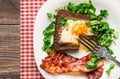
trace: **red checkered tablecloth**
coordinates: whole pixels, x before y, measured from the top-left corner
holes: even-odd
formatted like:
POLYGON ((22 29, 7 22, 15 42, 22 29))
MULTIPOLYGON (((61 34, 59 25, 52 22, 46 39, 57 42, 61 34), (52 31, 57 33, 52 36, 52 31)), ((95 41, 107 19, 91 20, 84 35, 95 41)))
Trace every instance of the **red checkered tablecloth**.
POLYGON ((36 66, 35 59, 34 61, 33 48, 33 29, 36 15, 39 9, 46 0, 21 0, 21 15, 20 13, 21 19, 21 25, 20 29, 21 35, 21 63, 20 61, 21 65, 21 79, 43 79, 43 78, 40 74, 36 66))

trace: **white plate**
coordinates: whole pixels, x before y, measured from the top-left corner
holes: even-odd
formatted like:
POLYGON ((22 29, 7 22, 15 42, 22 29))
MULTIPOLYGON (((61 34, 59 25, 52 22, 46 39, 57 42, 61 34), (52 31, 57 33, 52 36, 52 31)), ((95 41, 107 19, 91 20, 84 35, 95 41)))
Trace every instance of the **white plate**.
MULTIPOLYGON (((57 75, 53 75, 49 74, 39 67, 41 63, 41 61, 46 55, 47 57, 47 54, 41 50, 41 48, 43 44, 43 36, 42 31, 47 27, 50 22, 48 18, 47 17, 46 13, 51 12, 51 13, 55 13, 55 9, 61 6, 63 6, 69 3, 70 2, 79 3, 83 1, 86 1, 84 0, 48 0, 40 9, 36 17, 34 29, 34 54, 37 66, 41 74, 47 79, 85 79, 87 78, 83 75, 79 76, 57 75)), ((116 45, 114 43, 111 47, 114 51, 115 52, 115 56, 117 56, 117 58, 120 62, 120 9, 119 11, 120 7, 120 1, 118 0, 92 0, 93 4, 96 6, 97 10, 98 13, 98 10, 103 9, 107 9, 109 13, 109 15, 107 19, 104 19, 109 22, 110 26, 115 29, 116 29, 117 32, 119 32, 119 37, 116 41, 115 39, 116 45)), ((114 62, 109 61, 105 61, 104 72, 101 78, 102 79, 118 79, 120 76, 120 67, 119 67, 116 65, 114 69, 112 71, 110 76, 108 77, 106 73, 105 74, 105 70, 109 68, 109 64, 114 62)))

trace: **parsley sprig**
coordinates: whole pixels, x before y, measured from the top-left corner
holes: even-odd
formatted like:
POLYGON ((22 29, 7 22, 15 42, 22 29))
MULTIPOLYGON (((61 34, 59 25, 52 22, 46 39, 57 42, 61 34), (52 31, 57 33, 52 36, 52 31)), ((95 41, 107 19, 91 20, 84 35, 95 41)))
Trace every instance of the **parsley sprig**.
POLYGON ((106 22, 102 21, 92 20, 94 21, 86 22, 87 26, 91 27, 91 31, 93 34, 97 34, 97 38, 96 39, 101 45, 102 46, 109 47, 111 43, 112 43, 115 38, 114 36, 116 33, 114 29, 110 28, 109 24, 106 22))
POLYGON ((62 26, 64 26, 68 24, 68 22, 66 18, 62 17, 60 17, 59 22, 62 26))
POLYGON ((111 72, 112 68, 113 70, 115 66, 114 64, 110 64, 109 70, 108 68, 106 71, 106 72, 108 75, 109 76, 111 72))
POLYGON ((68 10, 75 13, 85 14, 89 15, 91 20, 101 20, 105 17, 108 16, 108 11, 106 10, 100 10, 100 14, 97 15, 96 12, 96 7, 93 5, 91 0, 88 1, 90 2, 83 2, 78 4, 72 3, 70 2, 67 6, 66 5, 64 9, 68 10))
POLYGON ((92 69, 96 67, 98 63, 97 60, 99 60, 101 57, 99 55, 95 54, 91 54, 90 57, 91 59, 87 62, 86 67, 86 68, 91 70, 92 69))
POLYGON ((52 50, 51 37, 53 36, 54 32, 55 22, 53 22, 55 21, 51 22, 47 28, 43 31, 44 38, 43 42, 44 40, 44 44, 42 48, 43 51, 48 52, 52 50))

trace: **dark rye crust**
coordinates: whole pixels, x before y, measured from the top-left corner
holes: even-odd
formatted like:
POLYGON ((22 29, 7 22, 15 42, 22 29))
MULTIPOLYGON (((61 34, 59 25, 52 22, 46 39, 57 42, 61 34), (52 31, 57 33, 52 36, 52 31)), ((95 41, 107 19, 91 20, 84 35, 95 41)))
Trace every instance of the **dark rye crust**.
MULTIPOLYGON (((89 21, 90 19, 88 15, 74 13, 66 10, 60 10, 57 15, 56 18, 55 31, 53 41, 53 49, 56 51, 60 51, 73 50, 79 49, 79 45, 77 45, 69 43, 61 43, 60 40, 62 29, 62 27, 59 22, 60 17, 63 17, 67 19, 71 19, 76 18, 78 20, 82 20, 89 21)), ((69 37, 68 38, 69 40, 69 37)))

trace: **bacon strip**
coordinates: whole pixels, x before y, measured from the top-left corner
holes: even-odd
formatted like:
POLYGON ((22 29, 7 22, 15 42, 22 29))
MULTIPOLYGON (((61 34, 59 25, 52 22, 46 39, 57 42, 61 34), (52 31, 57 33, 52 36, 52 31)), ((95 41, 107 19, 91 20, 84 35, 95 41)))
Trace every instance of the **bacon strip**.
MULTIPOLYGON (((61 74, 71 72, 90 72, 94 70, 88 70, 86 67, 86 63, 90 60, 90 56, 88 55, 79 59, 80 58, 75 58, 66 54, 53 52, 50 52, 47 57, 43 60, 42 59, 42 64, 39 66, 49 73, 54 74, 61 74)), ((100 60, 99 59, 97 67, 94 69, 96 69, 103 66, 103 62, 104 61, 100 60)))
POLYGON ((88 76, 87 75, 88 79, 99 79, 101 77, 103 72, 103 67, 102 69, 101 67, 91 72, 88 72, 87 74, 88 76))

